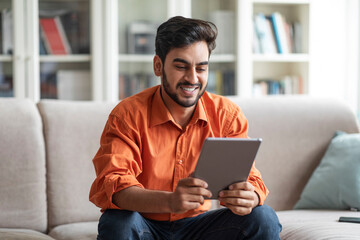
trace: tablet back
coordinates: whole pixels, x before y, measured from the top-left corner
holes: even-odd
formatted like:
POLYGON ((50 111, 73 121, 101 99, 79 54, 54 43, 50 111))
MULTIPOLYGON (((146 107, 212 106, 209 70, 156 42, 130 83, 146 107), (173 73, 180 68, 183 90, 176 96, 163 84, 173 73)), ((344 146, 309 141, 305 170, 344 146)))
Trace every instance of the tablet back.
POLYGON ((205 180, 209 185, 208 189, 212 192, 212 198, 217 199, 220 191, 226 188, 233 183, 246 181, 250 172, 253 163, 262 140, 258 139, 230 138, 207 138, 204 143, 201 152, 194 174, 194 177, 205 180))

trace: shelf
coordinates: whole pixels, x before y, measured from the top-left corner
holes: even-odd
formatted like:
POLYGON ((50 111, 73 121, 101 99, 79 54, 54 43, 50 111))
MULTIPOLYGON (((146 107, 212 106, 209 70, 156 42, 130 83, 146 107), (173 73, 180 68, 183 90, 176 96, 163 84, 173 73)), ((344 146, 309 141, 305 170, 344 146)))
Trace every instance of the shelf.
POLYGON ((212 62, 220 62, 218 63, 225 62, 235 62, 236 60, 236 56, 232 54, 213 54, 215 55, 211 55, 210 60, 212 62))
POLYGON ((11 62, 13 59, 12 55, 0 55, 0 62, 11 62))
POLYGON ((119 62, 128 62, 151 63, 153 60, 154 55, 148 54, 119 54, 118 59, 119 62))
POLYGON ((295 4, 310 4, 310 0, 253 0, 251 1, 255 4, 284 4, 288 5, 295 4))
POLYGON ((39 58, 41 63, 42 62, 88 62, 91 60, 91 56, 89 55, 83 54, 79 55, 81 54, 77 55, 41 55, 39 58))
MULTIPOLYGON (((119 54, 118 59, 119 62, 131 62, 148 63, 152 63, 154 55, 146 54, 119 54)), ((224 62, 234 62, 236 59, 235 55, 231 54, 213 54, 215 55, 211 55, 210 60, 211 62, 215 62, 219 63, 224 62)))
POLYGON ((293 63, 302 62, 308 62, 309 60, 309 55, 307 54, 254 54, 253 57, 253 62, 295 62, 293 63))

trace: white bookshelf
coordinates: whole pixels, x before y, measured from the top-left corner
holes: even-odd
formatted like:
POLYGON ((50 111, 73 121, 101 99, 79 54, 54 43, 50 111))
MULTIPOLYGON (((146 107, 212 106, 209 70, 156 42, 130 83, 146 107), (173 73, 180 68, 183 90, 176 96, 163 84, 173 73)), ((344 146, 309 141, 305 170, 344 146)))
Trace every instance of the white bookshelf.
MULTIPOLYGON (((133 54, 128 50, 127 29, 130 23, 142 20, 158 24, 175 15, 213 20, 215 16, 232 16, 233 22, 229 27, 230 31, 226 33, 228 49, 222 50, 222 40, 219 36, 218 48, 213 53, 210 60, 210 70, 220 72, 233 71, 233 96, 252 97, 254 84, 260 78, 270 78, 277 79, 287 75, 301 75, 304 82, 304 93, 315 96, 335 97, 344 99, 354 106, 359 106, 359 82, 357 70, 359 58, 354 56, 352 52, 358 52, 358 47, 359 3, 355 0, 342 1, 334 0, 172 0, 108 0, 104 1, 92 0, 39 0, 35 1, 19 0, 0 0, 0 9, 12 8, 13 14, 13 38, 14 50, 12 54, 0 54, 0 75, 11 76, 13 96, 20 98, 30 98, 37 101, 41 98, 43 81, 41 73, 44 69, 50 69, 54 72, 61 70, 88 70, 91 74, 91 100, 100 101, 117 101, 121 94, 121 76, 125 74, 132 76, 148 77, 152 74, 152 63, 154 52, 133 54), (47 9, 61 9, 61 8, 89 11, 90 50, 88 53, 64 55, 39 55, 39 13, 47 9), (253 30, 253 15, 261 12, 267 15, 279 11, 289 22, 296 21, 300 22, 302 27, 302 52, 294 54, 258 54, 252 52, 253 30)), ((159 79, 152 81, 159 84, 159 79)))

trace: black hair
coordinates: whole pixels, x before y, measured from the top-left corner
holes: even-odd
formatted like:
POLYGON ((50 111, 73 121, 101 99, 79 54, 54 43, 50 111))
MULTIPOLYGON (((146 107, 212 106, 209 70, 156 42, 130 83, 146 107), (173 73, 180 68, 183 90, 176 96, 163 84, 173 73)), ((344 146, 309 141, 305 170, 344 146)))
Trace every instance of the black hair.
POLYGON ((164 64, 166 56, 171 49, 184 47, 200 41, 205 41, 207 44, 209 52, 209 57, 216 45, 215 41, 217 36, 217 30, 216 25, 210 22, 198 19, 187 18, 179 16, 171 18, 162 24, 158 27, 157 32, 155 43, 155 51, 164 64))

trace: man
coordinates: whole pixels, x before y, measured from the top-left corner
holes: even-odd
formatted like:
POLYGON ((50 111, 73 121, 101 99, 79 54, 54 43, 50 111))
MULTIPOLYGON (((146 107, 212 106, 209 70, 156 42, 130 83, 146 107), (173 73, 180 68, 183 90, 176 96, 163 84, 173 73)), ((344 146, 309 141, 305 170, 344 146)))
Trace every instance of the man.
POLYGON ((190 176, 195 168, 203 142, 208 137, 230 137, 247 138, 248 122, 238 106, 223 97, 206 92, 210 53, 215 48, 216 28, 211 22, 180 17, 173 17, 158 27, 156 39, 156 55, 153 61, 154 73, 161 78, 161 85, 146 90, 120 102, 110 114, 101 138, 101 145, 93 161, 97 175, 90 192, 90 200, 102 209, 103 214, 99 222, 99 239, 278 239, 281 228, 276 215, 271 208, 263 204, 268 192, 261 178, 260 172, 253 165, 248 181, 233 184, 219 194, 219 200, 225 208, 208 212, 211 201, 203 199, 212 196, 205 181, 190 176))

